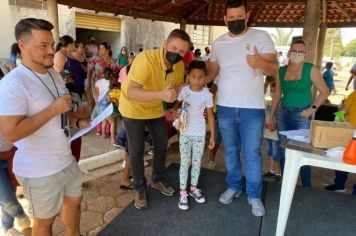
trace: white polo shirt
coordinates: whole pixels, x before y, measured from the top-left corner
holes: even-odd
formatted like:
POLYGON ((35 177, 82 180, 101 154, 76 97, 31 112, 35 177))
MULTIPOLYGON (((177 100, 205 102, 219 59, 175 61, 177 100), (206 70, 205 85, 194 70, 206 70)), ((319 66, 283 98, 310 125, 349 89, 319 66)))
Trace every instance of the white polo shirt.
MULTIPOLYGON (((61 127, 61 121, 60 114, 50 120, 38 130, 29 136, 17 141, 13 144, 18 148, 14 158, 14 166, 13 171, 17 176, 31 178, 45 177, 56 173, 68 166, 73 160, 69 143, 61 127)), ((37 74, 40 78, 36 77, 32 71, 21 64, 4 77, 0 85, 0 116, 7 116, 26 115, 28 118, 34 116, 52 104, 54 101, 53 95, 57 96, 56 86, 58 90, 65 86, 60 74, 51 69, 48 70, 55 82, 55 86, 49 74, 37 74), (40 80, 44 82, 44 85, 40 80), (48 90, 52 92, 52 95, 48 90)))
POLYGON ((250 67, 247 63, 246 56, 254 54, 254 49, 255 45, 260 54, 269 53, 275 53, 274 45, 270 37, 267 32, 260 30, 249 28, 247 32, 243 35, 238 37, 230 37, 228 33, 223 35, 214 41, 212 45, 212 49, 210 61, 216 61, 219 65, 218 95, 217 104, 222 106, 238 108, 250 108, 261 109, 265 108, 264 95, 264 91, 263 87, 264 83, 263 78, 263 71, 258 69, 257 70, 250 67))

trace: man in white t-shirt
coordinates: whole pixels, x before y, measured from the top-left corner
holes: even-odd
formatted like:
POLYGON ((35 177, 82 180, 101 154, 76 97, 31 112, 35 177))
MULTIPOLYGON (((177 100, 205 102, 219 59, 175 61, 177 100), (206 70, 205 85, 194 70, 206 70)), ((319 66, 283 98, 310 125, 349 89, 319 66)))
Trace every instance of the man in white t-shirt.
MULTIPOLYGON (((0 87, 0 131, 7 141, 13 142, 18 149, 15 155, 13 171, 24 189, 25 196, 33 209, 34 221, 32 235, 52 235, 52 226, 55 218, 62 210, 62 218, 67 230, 67 235, 80 235, 79 227, 80 217, 81 190, 82 180, 81 173, 71 153, 70 145, 61 126, 61 115, 71 109, 71 95, 60 96, 60 92, 65 86, 64 82, 59 74, 52 69, 54 54, 54 39, 51 32, 53 25, 47 21, 31 18, 20 20, 15 29, 15 36, 21 51, 23 63, 13 70, 3 78, 0 87)), ((82 126, 79 121, 69 117, 70 123, 82 126)))
POLYGON ((222 204, 227 204, 240 195, 242 190, 242 174, 240 158, 240 152, 242 148, 246 178, 246 190, 249 203, 252 207, 252 213, 256 216, 262 216, 266 213, 261 201, 262 185, 262 158, 260 149, 261 145, 265 116, 265 109, 263 83, 263 73, 270 75, 277 74, 278 64, 273 43, 268 34, 264 31, 248 28, 247 24, 250 13, 247 9, 247 0, 229 0, 226 4, 226 12, 224 20, 230 32, 213 41, 211 59, 208 63, 208 84, 219 74, 218 86, 217 115, 220 129, 225 147, 225 160, 227 171, 227 181, 228 189, 220 196, 219 200, 222 204))

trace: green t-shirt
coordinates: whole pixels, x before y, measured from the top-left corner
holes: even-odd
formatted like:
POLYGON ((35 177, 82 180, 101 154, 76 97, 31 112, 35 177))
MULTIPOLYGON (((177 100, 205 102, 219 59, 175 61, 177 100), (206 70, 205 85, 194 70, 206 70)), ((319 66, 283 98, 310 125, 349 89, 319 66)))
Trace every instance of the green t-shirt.
POLYGON ((280 67, 279 72, 279 77, 281 85, 281 90, 282 96, 281 101, 281 105, 285 107, 292 108, 304 108, 310 106, 312 101, 312 82, 310 77, 311 71, 313 64, 309 63, 304 63, 302 70, 301 77, 299 80, 285 80, 285 75, 287 70, 287 66, 280 67))
POLYGON ((128 58, 124 55, 120 53, 117 60, 119 65, 121 66, 125 66, 128 65, 128 58))

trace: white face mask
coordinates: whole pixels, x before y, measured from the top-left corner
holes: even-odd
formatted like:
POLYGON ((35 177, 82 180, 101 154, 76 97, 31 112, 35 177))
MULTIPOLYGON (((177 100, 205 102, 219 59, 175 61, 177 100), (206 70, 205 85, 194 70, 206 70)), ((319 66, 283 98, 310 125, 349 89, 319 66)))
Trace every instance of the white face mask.
POLYGON ((296 64, 303 62, 305 58, 305 55, 303 54, 301 54, 293 52, 291 53, 290 54, 289 59, 291 63, 296 64))

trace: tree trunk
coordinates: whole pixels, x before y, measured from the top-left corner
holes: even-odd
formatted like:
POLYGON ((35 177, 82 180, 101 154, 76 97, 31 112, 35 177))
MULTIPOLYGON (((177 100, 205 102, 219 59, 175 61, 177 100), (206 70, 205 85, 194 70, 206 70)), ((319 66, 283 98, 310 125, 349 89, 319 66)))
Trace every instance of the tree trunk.
POLYGON ((327 28, 326 24, 321 24, 319 31, 318 37, 317 50, 317 54, 315 66, 321 69, 323 56, 324 52, 324 48, 325 38, 327 30, 327 28))
POLYGON ((320 23, 320 0, 306 0, 305 3, 305 14, 304 21, 303 38, 306 44, 306 61, 313 63, 315 63, 316 55, 317 52, 316 47, 317 40, 318 36, 318 32, 320 23))

